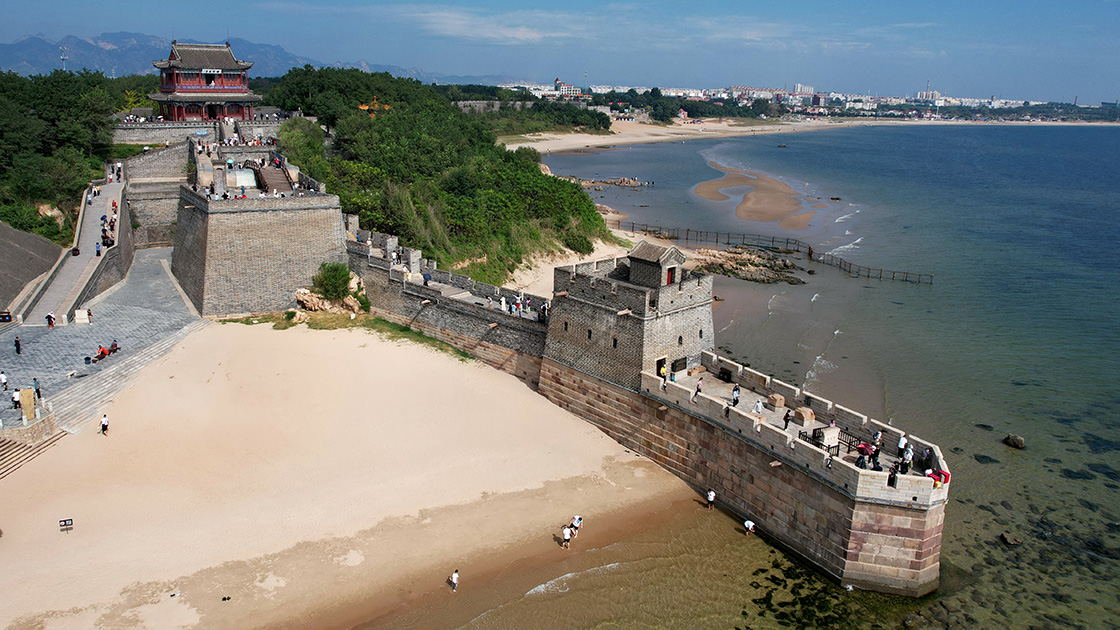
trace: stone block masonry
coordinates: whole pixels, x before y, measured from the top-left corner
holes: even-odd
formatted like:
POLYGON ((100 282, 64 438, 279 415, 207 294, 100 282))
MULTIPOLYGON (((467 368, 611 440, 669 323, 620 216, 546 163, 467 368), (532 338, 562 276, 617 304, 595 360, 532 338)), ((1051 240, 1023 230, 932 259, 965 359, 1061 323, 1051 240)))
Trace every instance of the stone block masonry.
POLYGON ((132 222, 121 226, 132 228, 135 248, 163 247, 173 244, 173 230, 177 217, 180 184, 187 181, 186 169, 189 159, 190 146, 184 142, 152 150, 123 161, 125 188, 123 202, 131 208, 132 222))
POLYGON ((117 144, 131 144, 162 145, 168 142, 175 143, 191 138, 207 141, 219 141, 219 135, 218 123, 210 122, 146 122, 144 123, 118 123, 113 132, 113 142, 117 144))
POLYGON ((545 357, 542 362, 539 392, 552 402, 592 422, 619 443, 647 457, 701 491, 713 487, 722 504, 739 515, 754 520, 768 536, 845 585, 918 597, 937 589, 944 503, 918 504, 862 497, 850 487, 837 486, 825 457, 789 439, 785 434, 766 426, 755 436, 746 436, 649 395, 631 391, 545 357))
POLYGON ((299 197, 229 200, 212 200, 181 186, 172 270, 185 292, 203 317, 281 310, 295 306, 294 291, 309 284, 323 262, 346 262, 342 228, 342 216, 337 196, 323 195, 299 197))
POLYGON ((491 366, 516 376, 535 388, 539 382, 541 361, 547 329, 545 324, 529 319, 513 316, 461 298, 464 291, 458 287, 425 287, 421 282, 409 282, 405 271, 371 263, 359 247, 349 250, 350 268, 362 278, 371 306, 371 314, 443 341, 475 357, 491 366))

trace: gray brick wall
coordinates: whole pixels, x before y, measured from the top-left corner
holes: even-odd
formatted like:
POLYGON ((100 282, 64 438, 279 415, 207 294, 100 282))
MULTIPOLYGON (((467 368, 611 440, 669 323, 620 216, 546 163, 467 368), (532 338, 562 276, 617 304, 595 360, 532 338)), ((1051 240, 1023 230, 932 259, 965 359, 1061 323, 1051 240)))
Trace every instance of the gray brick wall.
MULTIPOLYGON (((633 269, 660 268, 635 261, 633 265, 618 261, 596 265, 558 268, 554 271, 554 291, 568 293, 553 300, 545 356, 629 389, 638 390, 641 384, 640 371, 654 371, 657 358, 665 357, 668 364, 683 357, 690 368, 699 365, 702 351, 714 349, 714 335, 711 310, 712 296, 711 276, 690 274, 680 282, 655 289, 628 283, 633 269)), ((642 280, 650 280, 647 273, 642 280)))
POLYGON ((205 270, 207 253, 208 216, 204 208, 197 207, 193 200, 181 200, 178 208, 171 267, 172 271, 183 290, 199 312, 203 310, 205 270))
POLYGON ((183 198, 194 197, 196 204, 207 208, 207 237, 202 306, 200 313, 205 316, 281 310, 295 306, 294 290, 310 285, 322 262, 346 262, 343 240, 341 211, 337 197, 329 195, 302 198, 229 200, 208 202, 183 187, 183 198))
POLYGON ((134 144, 161 145, 167 142, 175 143, 190 138, 195 138, 210 141, 215 141, 219 140, 217 124, 208 123, 175 123, 171 122, 157 123, 119 123, 113 133, 113 142, 120 144, 134 144), (201 136, 195 135, 197 131, 206 131, 207 135, 201 136))

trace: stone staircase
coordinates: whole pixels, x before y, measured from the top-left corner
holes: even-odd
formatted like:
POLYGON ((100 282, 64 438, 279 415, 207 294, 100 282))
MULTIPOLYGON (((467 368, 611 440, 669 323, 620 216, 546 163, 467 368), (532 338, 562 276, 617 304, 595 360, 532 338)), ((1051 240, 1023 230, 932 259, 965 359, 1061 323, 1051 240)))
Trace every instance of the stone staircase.
POLYGON ((147 366, 169 353, 176 345, 190 334, 208 325, 208 320, 196 320, 178 331, 145 348, 124 357, 115 356, 105 359, 113 364, 91 376, 83 378, 50 399, 51 410, 54 414, 60 431, 37 446, 29 446, 9 440, 0 439, 0 479, 7 476, 68 434, 77 434, 92 422, 96 422, 101 412, 132 380, 135 375, 147 366))
POLYGON ((16 471, 23 465, 32 460, 65 436, 65 432, 60 431, 37 445, 29 445, 9 440, 0 439, 0 480, 16 471))
POLYGON ((83 428, 97 417, 114 396, 125 388, 137 373, 166 354, 191 333, 204 327, 209 323, 205 320, 197 320, 156 343, 125 357, 110 357, 104 361, 116 363, 81 381, 51 398, 51 405, 60 429, 68 433, 80 433, 83 428))
POLYGON ((258 172, 261 183, 261 187, 267 194, 271 195, 274 190, 282 193, 286 193, 292 191, 292 187, 288 180, 286 173, 281 169, 270 165, 259 169, 258 172))

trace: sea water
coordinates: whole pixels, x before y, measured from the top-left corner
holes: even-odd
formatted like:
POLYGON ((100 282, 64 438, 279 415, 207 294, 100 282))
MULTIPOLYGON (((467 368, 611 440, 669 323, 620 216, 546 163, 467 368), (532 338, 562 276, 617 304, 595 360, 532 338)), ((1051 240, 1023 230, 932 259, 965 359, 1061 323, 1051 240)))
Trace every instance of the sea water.
MULTIPOLYGON (((863 266, 935 274, 932 286, 855 278, 818 264, 805 286, 765 286, 717 278, 716 342, 725 355, 939 443, 953 472, 941 557, 944 590, 922 613, 938 624, 964 623, 972 627, 1119 627, 1120 589, 1120 299, 1120 128, 1101 126, 914 126, 835 129, 821 132, 637 146, 544 158, 554 173, 589 178, 632 177, 655 185, 632 190, 608 186, 589 194, 640 222, 671 227, 794 236, 863 266), (807 230, 789 233, 772 224, 742 221, 733 212, 740 194, 723 203, 695 197, 696 184, 723 176, 709 162, 768 174, 788 183, 813 217, 807 230), (1009 432, 1026 437, 1027 448, 1019 452, 1000 443, 1009 432), (1012 547, 999 540, 1004 532, 1024 542, 1012 547)), ((743 587, 736 578, 714 579, 705 587, 732 593, 743 587)), ((608 580, 605 575, 569 578, 569 606, 581 579, 608 580)), ((694 627, 726 627, 703 621, 710 611, 697 609, 694 627)), ((677 602, 667 616, 688 617, 687 604, 677 602)), ((693 572, 683 571, 677 588, 692 588, 693 572)), ((625 620, 625 603, 608 616, 625 620)))

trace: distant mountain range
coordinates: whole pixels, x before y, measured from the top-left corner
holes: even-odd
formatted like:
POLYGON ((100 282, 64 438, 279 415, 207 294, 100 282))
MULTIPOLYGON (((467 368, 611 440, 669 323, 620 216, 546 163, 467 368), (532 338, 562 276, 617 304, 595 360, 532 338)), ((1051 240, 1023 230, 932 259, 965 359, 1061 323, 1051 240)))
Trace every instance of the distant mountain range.
MULTIPOLYGON (((147 74, 156 72, 151 61, 167 58, 172 40, 140 33, 116 32, 89 38, 67 36, 53 43, 41 35, 25 37, 11 44, 0 44, 0 69, 13 71, 21 75, 46 74, 62 67, 59 47, 66 47, 66 68, 70 70, 90 69, 109 75, 147 74)), ((522 81, 506 76, 491 75, 481 76, 442 75, 418 69, 390 65, 370 64, 365 61, 327 63, 291 54, 279 45, 259 44, 235 38, 229 40, 236 58, 255 63, 250 72, 250 77, 279 77, 292 68, 310 64, 316 67, 351 67, 370 72, 386 72, 397 77, 413 78, 424 83, 442 83, 494 85, 522 81)), ((222 43, 183 39, 190 43, 222 43)))

